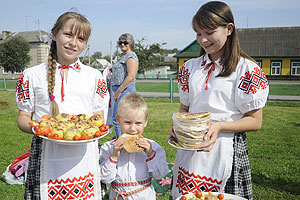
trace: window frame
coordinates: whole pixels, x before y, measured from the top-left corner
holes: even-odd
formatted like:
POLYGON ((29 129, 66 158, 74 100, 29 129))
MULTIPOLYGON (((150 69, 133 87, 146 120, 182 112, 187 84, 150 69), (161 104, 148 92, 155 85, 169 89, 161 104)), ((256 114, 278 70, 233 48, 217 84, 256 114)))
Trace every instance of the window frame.
POLYGON ((280 60, 271 60, 270 65, 270 75, 275 76, 280 76, 282 72, 282 61, 280 60), (272 69, 275 68, 275 72, 277 68, 278 70, 279 68, 279 73, 274 72, 276 73, 274 74, 272 73, 272 69), (278 67, 273 66, 274 63, 278 63, 281 65, 278 67))
POLYGON ((295 76, 300 76, 300 60, 291 60, 291 62, 290 75, 295 76), (299 70, 299 74, 295 73, 294 75, 293 72, 292 74, 294 67, 296 72, 297 72, 297 67, 299 70), (295 66, 295 67, 292 65, 295 63, 299 63, 299 66, 295 66))

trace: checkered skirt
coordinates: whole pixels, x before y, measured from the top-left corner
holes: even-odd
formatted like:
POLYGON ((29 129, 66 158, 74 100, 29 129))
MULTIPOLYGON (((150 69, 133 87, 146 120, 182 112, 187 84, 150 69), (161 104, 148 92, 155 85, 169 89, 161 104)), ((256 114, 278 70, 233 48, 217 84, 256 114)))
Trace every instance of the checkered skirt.
POLYGON ((240 196, 251 200, 253 199, 252 188, 251 175, 250 164, 248 154, 248 148, 246 136, 246 133, 235 133, 234 136, 234 153, 233 162, 232 173, 225 186, 225 193, 228 193, 240 196))
POLYGON ((24 199, 27 200, 36 200, 40 199, 40 171, 41 161, 42 145, 43 139, 35 135, 34 134, 31 146, 29 161, 28 165, 27 174, 25 185, 25 190, 24 199))

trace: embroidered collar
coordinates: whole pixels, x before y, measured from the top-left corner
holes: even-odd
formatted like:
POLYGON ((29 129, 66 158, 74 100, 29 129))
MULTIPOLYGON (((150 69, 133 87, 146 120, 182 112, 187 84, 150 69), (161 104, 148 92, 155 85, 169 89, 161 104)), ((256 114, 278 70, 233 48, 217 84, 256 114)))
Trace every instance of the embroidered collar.
POLYGON ((208 54, 206 54, 203 58, 203 59, 201 63, 201 67, 205 67, 204 68, 205 71, 208 70, 208 73, 207 74, 205 84, 206 82, 205 90, 208 90, 208 82, 212 72, 215 71, 216 66, 221 66, 221 62, 219 57, 219 59, 215 61, 211 61, 208 56, 208 54))
POLYGON ((61 65, 58 63, 57 62, 57 67, 60 68, 71 68, 75 70, 76 71, 80 72, 81 68, 81 63, 79 59, 77 59, 77 61, 69 65, 61 65))

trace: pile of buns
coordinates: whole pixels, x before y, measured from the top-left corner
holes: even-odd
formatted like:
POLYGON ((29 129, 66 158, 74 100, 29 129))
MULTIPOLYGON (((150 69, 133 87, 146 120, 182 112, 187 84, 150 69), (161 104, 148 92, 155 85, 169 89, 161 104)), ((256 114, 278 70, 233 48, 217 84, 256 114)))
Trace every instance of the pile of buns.
POLYGON ((173 128, 175 133, 179 144, 183 147, 189 149, 199 149, 199 146, 204 143, 204 135, 206 134, 210 124, 210 114, 209 112, 206 112, 202 113, 174 113, 173 116, 173 128))
POLYGON ((39 125, 39 127, 49 127, 51 130, 51 135, 57 135, 57 137, 62 138, 66 140, 77 140, 73 138, 80 138, 83 136, 87 136, 93 138, 95 137, 95 133, 99 131, 99 127, 104 124, 104 120, 102 116, 98 114, 96 114, 90 117, 86 114, 72 115, 64 113, 61 113, 55 117, 49 116, 43 118, 46 120, 41 121, 39 125))

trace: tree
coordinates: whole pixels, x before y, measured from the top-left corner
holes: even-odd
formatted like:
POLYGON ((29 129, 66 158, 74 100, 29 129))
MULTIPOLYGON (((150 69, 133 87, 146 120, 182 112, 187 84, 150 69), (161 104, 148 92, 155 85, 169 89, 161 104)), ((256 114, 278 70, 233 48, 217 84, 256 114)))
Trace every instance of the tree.
POLYGON ((0 65, 2 65, 5 71, 9 71, 13 73, 23 71, 30 61, 30 57, 28 54, 30 49, 30 45, 29 42, 22 37, 14 37, 0 44, 0 65))
POLYGON ((162 46, 166 44, 167 43, 161 43, 163 44, 157 43, 155 43, 150 45, 146 45, 142 44, 144 43, 146 39, 144 38, 140 39, 142 40, 137 40, 137 41, 133 50, 136 53, 139 60, 139 68, 138 72, 144 74, 146 70, 150 70, 154 68, 158 67, 161 61, 162 46))
POLYGON ((93 58, 98 59, 102 58, 102 53, 100 51, 96 51, 92 56, 93 58))

